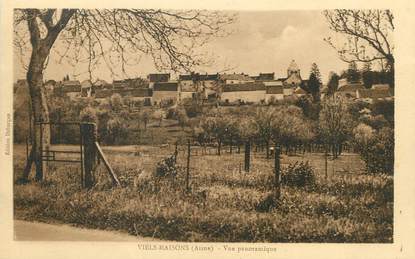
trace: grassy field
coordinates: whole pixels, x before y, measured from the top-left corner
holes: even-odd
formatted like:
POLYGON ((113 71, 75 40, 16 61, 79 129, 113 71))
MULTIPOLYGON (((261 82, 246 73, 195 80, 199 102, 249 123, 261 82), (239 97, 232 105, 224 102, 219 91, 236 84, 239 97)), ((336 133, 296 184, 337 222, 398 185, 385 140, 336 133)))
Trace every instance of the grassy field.
MULTIPOLYGON (((178 159, 179 173, 175 179, 157 179, 152 175, 158 162, 173 152, 174 147, 128 146, 102 148, 124 186, 120 188, 112 188, 108 177, 101 165, 96 175, 97 185, 90 190, 80 189, 79 166, 75 164, 53 164, 46 182, 41 183, 15 184, 14 191, 15 217, 19 219, 35 220, 47 222, 62 222, 94 228, 122 230, 131 234, 168 240, 191 241, 252 242, 374 242, 391 243, 393 236, 393 176, 369 175, 364 173, 364 164, 356 154, 345 154, 335 161, 328 160, 328 179, 325 179, 324 156, 317 153, 294 156, 282 155, 282 168, 296 161, 308 161, 315 170, 316 180, 313 185, 304 187, 282 187, 282 199, 278 207, 268 212, 257 212, 256 207, 272 191, 273 173, 273 159, 267 160, 262 153, 253 153, 251 171, 247 173, 243 171, 243 154, 230 154, 224 150, 223 155, 192 156, 190 164, 191 184, 192 190, 189 194, 184 192, 184 167, 186 163, 184 148, 179 153, 178 159)), ((25 146, 15 145, 14 154, 15 178, 21 174, 25 160, 25 146)), ((75 147, 61 147, 56 148, 70 149, 75 147)))

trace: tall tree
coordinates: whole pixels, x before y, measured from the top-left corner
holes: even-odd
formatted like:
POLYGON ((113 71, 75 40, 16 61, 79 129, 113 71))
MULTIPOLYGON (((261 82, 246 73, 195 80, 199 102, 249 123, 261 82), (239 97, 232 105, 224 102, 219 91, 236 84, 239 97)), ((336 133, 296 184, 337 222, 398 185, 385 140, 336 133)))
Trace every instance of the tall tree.
POLYGON ((371 66, 371 62, 366 62, 368 63, 364 63, 361 74, 362 79, 363 83, 366 88, 370 88, 374 82, 374 74, 372 71, 371 66))
POLYGON ((313 73, 321 84, 321 74, 319 69, 316 63, 312 63, 311 68, 310 74, 311 73, 313 73))
POLYGON ((337 50, 340 58, 346 62, 361 62, 382 61, 386 62, 387 69, 390 73, 392 78, 394 78, 394 45, 392 37, 394 26, 394 16, 390 10, 359 10, 337 9, 335 10, 327 10, 323 12, 329 25, 329 28, 335 32, 346 36, 344 41, 340 42, 334 42, 332 38, 325 39, 333 48, 337 50))
POLYGON ((338 76, 335 72, 331 72, 329 76, 329 79, 327 84, 328 90, 328 95, 333 95, 337 90, 339 83, 339 74, 338 76))
POLYGON ((320 93, 321 79, 321 75, 318 67, 316 63, 312 63, 310 74, 308 82, 308 89, 311 94, 312 94, 314 102, 318 102, 320 99, 320 93))
MULTIPOLYGON (((15 9, 14 17, 15 35, 14 42, 17 49, 23 54, 28 50, 30 54, 30 61, 27 67, 27 79, 32 103, 31 108, 32 115, 35 121, 50 121, 43 83, 43 73, 49 59, 54 56, 61 59, 68 58, 69 62, 75 62, 85 61, 91 78, 94 68, 101 63, 107 64, 113 74, 112 67, 119 66, 125 74, 125 65, 136 62, 129 57, 138 57, 137 52, 150 55, 158 69, 185 70, 189 71, 195 66, 205 63, 204 57, 197 52, 198 47, 209 41, 212 37, 220 35, 224 27, 233 22, 235 17, 218 12, 193 10, 185 11, 170 11, 145 9, 33 9, 15 9), (56 48, 55 43, 58 38, 61 44, 60 48, 56 48), (25 43, 30 42, 30 47, 25 43)), ((33 146, 22 177, 27 178, 30 172, 32 162, 36 161, 36 179, 41 180, 43 176, 43 166, 40 160, 42 149, 49 146, 50 140, 50 130, 47 126, 43 128, 43 143, 39 143, 41 134, 38 127, 34 127, 33 146)))

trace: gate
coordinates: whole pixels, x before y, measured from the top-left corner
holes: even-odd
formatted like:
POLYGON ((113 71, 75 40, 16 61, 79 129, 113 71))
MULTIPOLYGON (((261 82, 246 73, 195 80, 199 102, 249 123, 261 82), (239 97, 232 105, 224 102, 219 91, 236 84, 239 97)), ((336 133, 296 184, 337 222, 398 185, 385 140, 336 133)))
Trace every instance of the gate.
POLYGON ((40 163, 47 162, 45 163, 54 162, 76 163, 80 165, 81 177, 81 186, 85 188, 89 188, 93 186, 95 181, 93 173, 101 160, 103 162, 114 185, 121 185, 104 154, 97 140, 96 128, 95 123, 73 122, 35 122, 34 126, 39 128, 40 135, 39 144, 42 145, 40 160, 40 163), (51 136, 52 134, 52 126, 58 126, 62 131, 62 127, 75 127, 77 132, 79 132, 78 150, 62 150, 45 148, 43 145, 43 130, 44 126, 51 127, 51 136), (78 155, 77 158, 72 159, 68 159, 65 157, 61 158, 60 156, 65 156, 69 154, 78 155))

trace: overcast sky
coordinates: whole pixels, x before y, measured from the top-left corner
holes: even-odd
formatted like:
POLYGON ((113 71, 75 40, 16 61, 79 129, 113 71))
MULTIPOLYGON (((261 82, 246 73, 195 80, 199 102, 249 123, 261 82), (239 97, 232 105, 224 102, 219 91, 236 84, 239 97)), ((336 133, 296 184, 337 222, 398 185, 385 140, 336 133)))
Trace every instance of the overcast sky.
MULTIPOLYGON (((293 58, 300 68, 303 79, 308 78, 311 65, 314 61, 319 66, 323 79, 323 83, 327 83, 327 78, 330 71, 340 72, 348 66, 338 58, 336 51, 329 46, 323 39, 328 36, 333 36, 330 31, 321 11, 273 11, 265 12, 257 11, 255 12, 238 12, 238 20, 232 25, 233 34, 226 37, 216 39, 203 47, 209 52, 215 60, 215 66, 199 68, 201 72, 215 73, 229 67, 234 68, 226 73, 247 73, 251 75, 255 75, 261 72, 275 72, 276 77, 285 77, 288 66, 293 58)), ((61 80, 68 73, 72 79, 76 75, 76 79, 83 80, 88 78, 87 74, 78 75, 86 70, 79 66, 75 68, 65 62, 59 65, 52 55, 45 73, 45 79, 61 80)), ((127 74, 131 77, 140 76, 145 77, 148 73, 157 72, 150 59, 144 57, 138 66, 130 67, 127 74)), ((94 77, 106 80, 110 82, 114 79, 106 67, 102 66, 94 73, 94 77)), ((25 71, 15 54, 15 78, 25 78, 25 71)))

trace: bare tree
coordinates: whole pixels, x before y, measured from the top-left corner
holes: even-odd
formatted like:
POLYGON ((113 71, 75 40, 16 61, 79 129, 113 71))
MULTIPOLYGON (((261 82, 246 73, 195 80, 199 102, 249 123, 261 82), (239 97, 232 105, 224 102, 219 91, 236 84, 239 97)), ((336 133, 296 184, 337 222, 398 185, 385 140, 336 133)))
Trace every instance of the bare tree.
MULTIPOLYGON (((205 44, 213 37, 222 35, 224 27, 234 21, 235 16, 215 11, 209 11, 187 10, 189 11, 126 9, 16 9, 14 15, 15 36, 14 41, 16 47, 23 55, 27 50, 30 54, 30 61, 27 67, 27 78, 31 100, 31 112, 35 121, 49 121, 49 116, 45 93, 43 86, 43 73, 50 57, 58 57, 60 62, 64 59, 71 63, 86 62, 90 77, 97 66, 104 63, 110 68, 111 73, 115 73, 112 67, 120 65, 124 73, 126 66, 139 61, 139 53, 150 55, 158 69, 183 70, 189 71, 194 67, 206 63, 205 54, 198 52, 199 47, 205 44), (56 47, 57 40, 61 44, 60 48, 56 47), (24 42, 30 42, 29 46, 24 42)), ((27 178, 34 160, 36 164, 36 179, 41 180, 43 176, 43 167, 40 158, 42 148, 49 146, 50 140, 50 131, 49 127, 44 127, 43 138, 43 143, 39 143, 40 139, 40 130, 35 127, 31 153, 22 177, 27 178)))
POLYGON ((334 42, 332 38, 325 39, 331 46, 337 50, 341 59, 346 62, 362 62, 381 61, 383 65, 384 60, 390 71, 394 71, 394 57, 393 53, 394 47, 392 36, 394 28, 394 16, 390 10, 354 10, 339 9, 335 10, 327 10, 323 12, 329 25, 330 29, 337 33, 346 35, 346 42, 334 42))

